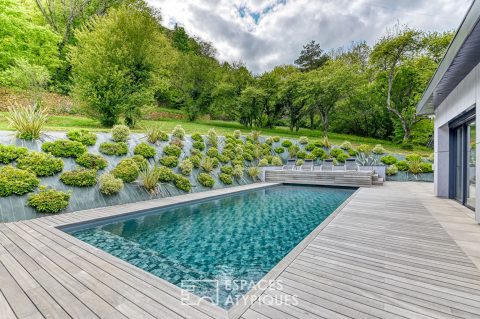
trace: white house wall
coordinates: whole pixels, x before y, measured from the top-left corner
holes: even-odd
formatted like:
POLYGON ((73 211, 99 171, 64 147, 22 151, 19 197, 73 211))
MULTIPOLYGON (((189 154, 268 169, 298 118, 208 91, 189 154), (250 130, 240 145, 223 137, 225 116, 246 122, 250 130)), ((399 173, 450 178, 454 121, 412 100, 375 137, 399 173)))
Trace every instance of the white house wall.
MULTIPOLYGON (((449 193, 449 168, 450 150, 448 122, 460 115, 474 105, 480 105, 480 64, 470 72, 439 106, 435 111, 435 140, 434 138, 435 159, 434 163, 435 167, 435 175, 434 179, 435 185, 435 195, 441 197, 448 197, 449 193)), ((478 200, 480 193, 480 187, 476 188, 476 208, 477 222, 480 222, 480 204, 478 200)), ((480 128, 480 106, 476 110, 476 126, 480 128)), ((480 158, 480 149, 477 144, 476 151, 476 158, 480 158)), ((477 128, 476 133, 476 142, 479 143, 480 139, 479 131, 477 128)), ((476 176, 480 176, 480 166, 476 165, 476 176)))

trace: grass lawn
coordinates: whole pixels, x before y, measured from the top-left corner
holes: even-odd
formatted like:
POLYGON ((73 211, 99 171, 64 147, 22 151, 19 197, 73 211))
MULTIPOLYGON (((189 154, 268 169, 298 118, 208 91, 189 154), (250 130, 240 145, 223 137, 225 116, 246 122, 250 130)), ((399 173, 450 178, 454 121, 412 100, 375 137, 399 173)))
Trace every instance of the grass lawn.
MULTIPOLYGON (((170 132, 176 125, 180 124, 186 131, 189 134, 197 132, 205 135, 209 129, 214 128, 219 135, 232 134, 234 130, 240 130, 245 134, 252 130, 236 122, 232 122, 213 120, 202 120, 191 122, 186 120, 172 119, 165 119, 156 121, 148 120, 142 120, 133 131, 140 132, 153 125, 158 125, 167 132, 170 132)), ((76 116, 50 116, 46 130, 59 131, 64 131, 76 128, 83 128, 95 131, 109 131, 109 128, 102 127, 100 123, 96 120, 84 117, 76 116)), ((378 144, 382 144, 388 151, 401 154, 411 153, 400 148, 395 144, 389 141, 379 139, 343 134, 329 133, 328 137, 333 144, 339 144, 346 140, 355 145, 364 144, 368 144, 373 145, 378 144)), ((262 135, 271 136, 275 135, 288 138, 297 138, 301 136, 307 136, 314 139, 323 137, 322 131, 317 130, 301 129, 297 132, 291 132, 287 127, 278 127, 274 129, 260 129, 262 135)), ((11 130, 4 116, 7 112, 0 112, 0 130, 11 130)), ((423 155, 428 155, 433 151, 425 147, 416 147, 414 151, 423 155)))

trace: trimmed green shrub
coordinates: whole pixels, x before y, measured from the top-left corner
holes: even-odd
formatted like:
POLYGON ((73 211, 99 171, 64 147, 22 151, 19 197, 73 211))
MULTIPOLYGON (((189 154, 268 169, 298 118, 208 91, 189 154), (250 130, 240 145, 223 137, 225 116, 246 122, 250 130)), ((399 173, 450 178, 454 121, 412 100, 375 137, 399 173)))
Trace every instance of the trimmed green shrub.
POLYGON ((274 142, 279 142, 280 141, 280 137, 278 136, 273 136, 272 138, 274 142))
POLYGON ((172 137, 172 138, 169 144, 172 145, 179 147, 181 149, 183 149, 184 145, 182 140, 176 137, 172 137))
POLYGON ((312 152, 311 154, 317 158, 322 160, 326 158, 327 156, 327 154, 325 150, 321 148, 315 148, 312 152))
POLYGON ((40 213, 57 213, 65 209, 69 205, 70 194, 65 192, 60 191, 53 189, 48 189, 44 186, 41 186, 39 192, 28 196, 27 204, 33 208, 40 213))
POLYGON ((278 156, 274 156, 272 159, 272 165, 275 166, 282 166, 283 164, 283 160, 278 156))
POLYGON ((313 143, 309 143, 309 144, 305 146, 305 150, 309 152, 313 151, 316 147, 317 146, 313 143))
POLYGON ((230 158, 222 154, 219 154, 217 157, 217 158, 220 162, 225 164, 229 162, 230 160, 230 158))
POLYGON ((301 136, 298 140, 299 143, 303 145, 308 144, 308 137, 305 136, 301 136))
POLYGON ((292 158, 296 157, 298 150, 299 152, 299 147, 296 145, 291 145, 288 149, 289 154, 290 158, 292 158))
POLYGON ((335 148, 330 150, 330 156, 335 157, 333 158, 337 158, 340 154, 345 154, 343 150, 338 148, 335 148))
POLYGON ((260 160, 258 164, 258 166, 263 167, 268 166, 269 164, 267 159, 264 158, 260 160))
POLYGON ((422 159, 420 155, 415 153, 414 153, 407 155, 405 158, 405 159, 407 162, 416 161, 421 161, 422 159))
POLYGON ((433 167, 432 163, 426 162, 421 162, 420 164, 420 168, 422 173, 432 173, 433 171, 433 167))
POLYGON ((151 146, 144 142, 141 143, 135 146, 134 150, 134 154, 136 155, 140 155, 147 159, 148 158, 152 158, 156 155, 156 151, 154 147, 151 146))
POLYGON ((190 175, 193 169, 193 164, 190 159, 186 159, 180 163, 179 168, 182 174, 185 175, 190 175))
POLYGON ((122 179, 118 178, 116 178, 113 174, 109 173, 104 173, 98 178, 100 192, 106 195, 110 196, 118 193, 123 189, 124 185, 122 179))
POLYGON ((305 159, 307 156, 308 155, 307 152, 302 150, 303 151, 298 151, 298 153, 296 155, 298 159, 305 159))
POLYGON ((244 174, 244 170, 243 166, 239 165, 235 165, 233 169, 232 176, 234 176, 236 178, 242 178, 244 174))
POLYGON ((347 149, 348 154, 352 157, 356 156, 358 153, 357 151, 353 149, 349 149, 348 151, 347 149))
POLYGON ((122 125, 116 125, 112 127, 111 132, 111 137, 113 141, 118 142, 126 142, 128 139, 130 135, 130 130, 128 126, 122 125))
POLYGON ((87 151, 86 146, 79 142, 66 139, 60 139, 53 142, 46 142, 42 144, 42 150, 51 154, 58 157, 74 157, 74 158, 78 157, 87 151))
POLYGON ((178 158, 181 154, 181 148, 175 145, 166 145, 163 149, 163 154, 165 154, 167 156, 172 156, 178 158))
POLYGON ((191 163, 192 162, 194 168, 198 169, 199 168, 200 168, 202 160, 202 157, 198 155, 194 156, 191 156, 190 159, 191 163))
POLYGON ((349 155, 345 153, 340 153, 342 154, 337 155, 336 160, 337 158, 338 162, 344 163, 346 160, 347 159, 351 157, 349 155))
POLYGON ((278 147, 274 149, 275 153, 280 154, 284 153, 285 151, 286 150, 282 147, 278 147))
POLYGON ((285 140, 283 141, 282 141, 281 145, 283 146, 281 147, 288 148, 291 146, 292 146, 293 143, 289 140, 285 140))
POLYGON ((190 192, 190 191, 192 187, 190 180, 187 178, 178 174, 176 175, 175 176, 174 183, 177 188, 186 192, 190 192))
POLYGON ((17 167, 20 169, 28 170, 34 173, 38 176, 51 176, 62 171, 64 166, 63 160, 59 158, 55 158, 53 155, 41 152, 31 152, 17 159, 17 167))
POLYGON ((241 136, 241 131, 239 130, 235 130, 233 134, 236 139, 239 139, 241 136))
POLYGON ((221 173, 220 175, 219 173, 219 178, 222 183, 226 185, 230 185, 233 184, 233 177, 230 175, 225 173, 221 173))
POLYGON ((100 144, 99 151, 104 154, 107 155, 114 155, 119 156, 126 155, 128 152, 128 144, 124 142, 105 142, 100 144))
POLYGON ((386 174, 389 176, 396 175, 398 172, 399 171, 396 165, 394 164, 390 165, 389 165, 386 170, 386 174))
POLYGON ((344 150, 348 150, 353 149, 353 148, 352 144, 348 141, 344 141, 340 146, 340 148, 344 150))
POLYGON ((402 160, 403 161, 397 161, 397 163, 395 164, 398 169, 398 170, 403 171, 407 171, 409 167, 408 163, 406 161, 402 160))
POLYGON ((11 145, 1 145, 0 143, 0 163, 7 164, 8 164, 15 160, 21 156, 26 154, 28 153, 28 149, 24 147, 18 147, 11 145))
POLYGON ((68 131, 66 135, 70 140, 79 142, 87 146, 92 146, 96 144, 97 136, 96 134, 87 130, 83 129, 79 130, 74 130, 68 131))
POLYGON ((162 166, 154 168, 157 170, 158 176, 158 180, 163 183, 165 183, 172 182, 175 178, 175 173, 170 168, 163 166, 162 166))
POLYGON ((373 149, 372 151, 374 154, 381 155, 386 153, 386 151, 384 147, 380 144, 377 144, 373 149))
POLYGON ((303 159, 299 159, 297 160, 295 165, 298 166, 302 166, 304 164, 304 160, 303 159))
POLYGON ((358 146, 357 149, 358 152, 366 154, 370 153, 372 150, 371 146, 366 144, 362 144, 358 146))
POLYGON ((9 196, 13 194, 18 195, 22 195, 32 191, 39 186, 40 180, 36 177, 34 173, 24 170, 12 167, 13 166, 5 166, 0 168, 0 196, 4 197, 9 196))
POLYGON ((191 135, 191 139, 194 141, 199 142, 203 142, 203 138, 201 134, 197 133, 195 133, 191 135))
POLYGON ((386 155, 381 158, 380 161, 386 165, 392 165, 396 163, 398 161, 396 157, 392 155, 386 155))
POLYGON ((172 131, 172 136, 180 139, 183 140, 185 136, 185 131, 182 127, 181 125, 176 125, 172 131))
POLYGON ((212 157, 217 157, 219 154, 218 149, 215 147, 210 147, 207 151, 206 155, 210 157, 214 158, 212 157))
POLYGON ((204 142, 202 141, 195 141, 194 143, 193 141, 192 147, 201 151, 205 150, 206 147, 204 142))
POLYGON ((117 165, 111 172, 116 178, 121 178, 124 182, 129 183, 134 182, 138 177, 140 169, 135 161, 131 159, 122 159, 117 165))
POLYGON ((273 143, 273 138, 269 137, 268 136, 265 140, 265 143, 268 145, 272 145, 273 143))
POLYGON ((220 168, 221 172, 227 174, 231 175, 233 172, 233 167, 230 165, 225 165, 220 168))
POLYGON ((106 159, 100 155, 88 153, 85 153, 76 159, 76 163, 86 168, 100 170, 105 168, 109 165, 106 159))
POLYGON ((129 158, 134 161, 136 161, 135 162, 139 168, 144 166, 147 165, 148 165, 148 160, 141 155, 135 155, 129 158))
POLYGON ((197 181, 202 185, 206 187, 213 187, 215 183, 214 179, 208 174, 206 173, 200 173, 197 178, 197 181))
POLYGON ((79 168, 71 171, 66 171, 61 174, 60 179, 65 185, 81 187, 85 187, 92 186, 96 185, 97 181, 97 171, 94 169, 79 168))
POLYGON ((163 165, 167 167, 173 168, 178 166, 179 162, 178 158, 174 156, 164 156, 159 159, 159 162, 163 165))
POLYGON ((243 155, 244 160, 251 162, 253 159, 253 155, 249 152, 245 152, 243 155))
POLYGON ((207 135, 207 139, 208 145, 209 145, 216 148, 218 145, 218 136, 215 130, 215 129, 212 128, 208 130, 207 135))
POLYGON ((152 144, 156 143, 158 141, 168 141, 169 137, 167 133, 161 130, 162 129, 158 126, 152 126, 154 127, 149 127, 146 132, 146 137, 148 142, 152 144))
POLYGON ((232 164, 235 166, 237 166, 238 165, 243 167, 244 165, 244 160, 243 156, 237 156, 236 158, 232 160, 232 164))

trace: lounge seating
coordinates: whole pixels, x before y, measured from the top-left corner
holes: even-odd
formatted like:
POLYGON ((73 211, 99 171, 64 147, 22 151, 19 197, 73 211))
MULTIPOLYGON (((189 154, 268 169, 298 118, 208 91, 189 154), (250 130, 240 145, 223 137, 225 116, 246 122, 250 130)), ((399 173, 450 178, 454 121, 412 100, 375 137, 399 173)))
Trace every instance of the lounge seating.
POLYGON ((334 159, 324 159, 321 167, 321 171, 333 171, 333 165, 334 167, 333 160, 334 159))
POLYGON ((287 162, 287 164, 282 167, 282 170, 294 170, 296 166, 296 160, 294 159, 288 159, 287 162))
POLYGON ((304 171, 313 171, 314 169, 314 161, 311 159, 305 159, 304 162, 304 164, 300 166, 300 170, 304 171))
POLYGON ((355 159, 351 158, 345 160, 345 170, 348 171, 358 171, 359 169, 359 165, 357 164, 355 159))

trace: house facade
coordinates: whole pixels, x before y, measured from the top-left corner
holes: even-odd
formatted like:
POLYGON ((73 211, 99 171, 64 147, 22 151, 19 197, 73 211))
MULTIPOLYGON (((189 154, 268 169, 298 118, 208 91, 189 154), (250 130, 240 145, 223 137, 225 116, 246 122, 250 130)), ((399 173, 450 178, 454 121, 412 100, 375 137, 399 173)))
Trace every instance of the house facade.
POLYGON ((476 164, 476 158, 480 156, 477 144, 480 138, 477 134, 476 127, 480 118, 480 0, 476 0, 470 7, 435 74, 432 78, 417 108, 418 114, 435 116, 434 136, 435 196, 450 198, 476 211, 476 219, 480 224, 480 204, 479 197, 480 188, 476 188, 476 179, 480 172, 480 168, 476 164))

